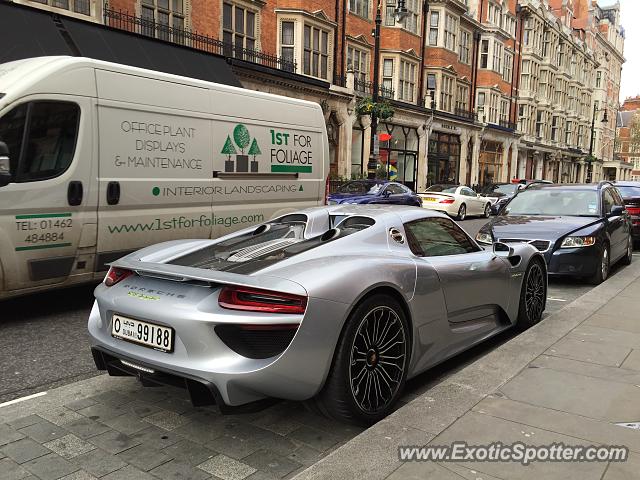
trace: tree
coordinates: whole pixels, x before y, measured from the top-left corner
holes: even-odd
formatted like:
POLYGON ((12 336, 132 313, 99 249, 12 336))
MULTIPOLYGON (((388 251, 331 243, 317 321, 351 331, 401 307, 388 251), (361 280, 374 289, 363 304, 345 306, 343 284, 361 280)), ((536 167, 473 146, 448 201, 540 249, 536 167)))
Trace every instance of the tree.
POLYGON ((231 155, 236 154, 237 154, 237 152, 231 140, 229 135, 228 135, 221 153, 227 155, 229 160, 231 159, 231 155))
POLYGON ((262 153, 259 147, 256 139, 254 138, 251 144, 250 148, 248 152, 249 155, 253 155, 253 160, 255 160, 256 155, 260 155, 262 153))
POLYGON ((233 135, 237 146, 241 149, 242 154, 244 154, 244 149, 249 145, 250 139, 250 135, 248 129, 242 124, 238 124, 234 129, 233 135))

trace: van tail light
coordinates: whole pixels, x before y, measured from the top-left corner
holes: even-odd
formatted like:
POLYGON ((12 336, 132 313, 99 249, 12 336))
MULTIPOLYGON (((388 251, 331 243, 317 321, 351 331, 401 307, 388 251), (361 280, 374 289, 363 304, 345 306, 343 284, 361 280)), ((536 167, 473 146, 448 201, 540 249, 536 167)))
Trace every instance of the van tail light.
POLYGON ((130 270, 114 267, 110 267, 110 268, 104 280, 104 284, 108 287, 110 287, 116 284, 130 276, 133 275, 134 272, 130 270))
POLYGON ((448 198, 446 199, 440 200, 439 203, 444 204, 453 204, 455 201, 455 199, 448 198))
POLYGON ((244 287, 230 286, 226 286, 221 289, 218 301, 220 306, 227 309, 248 311, 270 313, 304 314, 307 303, 307 297, 291 294, 244 287))
POLYGON ((330 188, 330 180, 328 175, 326 178, 325 185, 325 189, 324 204, 327 205, 328 205, 328 199, 330 188))

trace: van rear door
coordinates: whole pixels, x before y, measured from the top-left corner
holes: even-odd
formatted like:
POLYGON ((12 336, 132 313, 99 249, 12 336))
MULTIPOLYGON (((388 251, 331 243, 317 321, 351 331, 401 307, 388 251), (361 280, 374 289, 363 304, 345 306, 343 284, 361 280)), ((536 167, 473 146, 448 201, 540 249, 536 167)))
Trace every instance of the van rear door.
POLYGON ((92 99, 88 97, 46 94, 28 96, 10 104, 0 112, 0 139, 8 144, 11 163, 12 182, 0 189, 0 258, 4 275, 4 289, 9 291, 65 282, 72 275, 90 277, 95 236, 96 210, 89 191, 93 156, 91 139, 93 134, 92 99))
POLYGON ((207 115, 210 105, 207 89, 129 74, 97 69, 99 140, 99 186, 97 271, 106 269, 106 264, 130 252, 154 243, 183 238, 209 238, 211 234, 212 135, 207 115))

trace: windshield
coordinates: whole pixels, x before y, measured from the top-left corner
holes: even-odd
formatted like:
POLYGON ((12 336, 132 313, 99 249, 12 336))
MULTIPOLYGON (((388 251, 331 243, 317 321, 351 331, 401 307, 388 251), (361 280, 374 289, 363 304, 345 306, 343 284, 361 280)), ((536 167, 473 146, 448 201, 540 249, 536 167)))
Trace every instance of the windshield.
POLYGON ((630 186, 617 186, 617 189, 620 191, 622 198, 640 197, 640 187, 630 186))
POLYGON ((577 216, 598 216, 599 209, 598 204, 598 195, 596 191, 592 190, 567 190, 555 188, 547 188, 538 190, 526 190, 520 193, 509 202, 502 215, 506 215, 510 216, 517 215, 577 216))
POLYGON ((457 186, 445 185, 433 185, 426 190, 428 192, 434 192, 451 193, 455 193, 458 187, 457 186))
POLYGON ((376 183, 372 182, 359 182, 349 182, 338 189, 338 193, 352 194, 369 195, 377 195, 384 186, 384 183, 380 182, 376 183))
POLYGON ((498 196, 511 195, 515 193, 518 188, 518 184, 501 184, 499 185, 491 185, 487 187, 483 190, 483 194, 487 195, 488 194, 497 194, 498 196))

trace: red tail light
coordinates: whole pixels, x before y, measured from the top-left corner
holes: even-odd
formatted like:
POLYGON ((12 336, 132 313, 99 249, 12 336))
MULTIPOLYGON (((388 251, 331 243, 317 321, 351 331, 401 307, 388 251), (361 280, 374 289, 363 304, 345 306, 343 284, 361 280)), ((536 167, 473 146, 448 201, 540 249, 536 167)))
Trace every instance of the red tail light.
POLYGON ((124 269, 115 267, 110 267, 110 268, 104 280, 104 284, 108 287, 110 287, 130 276, 135 272, 128 270, 124 269))
POLYGON ((626 208, 627 212, 631 215, 640 215, 640 207, 631 207, 627 206, 626 208))
POLYGON ((444 204, 453 204, 455 201, 455 199, 442 199, 444 200, 440 200, 439 203, 444 204))
POLYGON ((272 313, 279 313, 302 314, 305 312, 308 297, 296 295, 244 287, 226 286, 221 291, 219 297, 219 305, 224 308, 238 310, 272 313))

